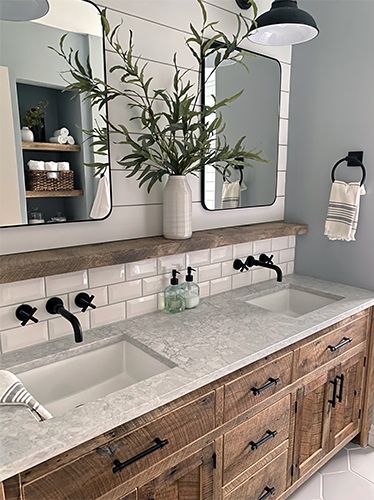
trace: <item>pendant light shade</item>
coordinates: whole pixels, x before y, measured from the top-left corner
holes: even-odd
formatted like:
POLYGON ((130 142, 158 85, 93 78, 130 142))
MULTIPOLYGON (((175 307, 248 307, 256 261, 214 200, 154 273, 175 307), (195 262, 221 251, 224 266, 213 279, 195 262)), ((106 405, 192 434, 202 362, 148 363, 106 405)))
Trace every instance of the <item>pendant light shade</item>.
POLYGON ((319 32, 317 25, 314 19, 310 14, 303 10, 298 8, 297 0, 275 0, 272 4, 271 9, 257 18, 251 29, 250 39, 252 42, 264 45, 276 46, 291 45, 302 43, 310 40, 316 37, 319 32))
POLYGON ((44 16, 48 13, 49 9, 49 4, 47 0, 0 0, 0 19, 8 21, 28 21, 38 19, 44 16))

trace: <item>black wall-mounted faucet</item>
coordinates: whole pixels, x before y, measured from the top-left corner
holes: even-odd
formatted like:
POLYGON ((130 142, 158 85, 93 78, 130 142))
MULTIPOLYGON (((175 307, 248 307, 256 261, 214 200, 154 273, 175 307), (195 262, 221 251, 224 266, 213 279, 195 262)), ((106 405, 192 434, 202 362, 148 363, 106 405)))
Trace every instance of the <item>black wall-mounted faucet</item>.
POLYGON ((77 344, 83 341, 82 327, 77 317, 65 308, 62 299, 57 297, 53 297, 48 300, 46 304, 46 308, 47 312, 54 315, 59 314, 70 322, 73 328, 75 341, 77 344))
POLYGON ((233 268, 241 272, 245 271, 254 266, 258 266, 276 271, 277 275, 277 281, 282 283, 283 275, 281 268, 273 263, 273 255, 269 257, 265 254, 261 254, 258 260, 253 256, 248 256, 245 262, 239 259, 235 259, 233 263, 233 268))
POLYGON ((29 321, 36 323, 38 322, 38 320, 34 315, 37 310, 37 308, 32 306, 28 304, 23 304, 17 307, 15 314, 17 318, 21 323, 21 326, 26 326, 29 321))

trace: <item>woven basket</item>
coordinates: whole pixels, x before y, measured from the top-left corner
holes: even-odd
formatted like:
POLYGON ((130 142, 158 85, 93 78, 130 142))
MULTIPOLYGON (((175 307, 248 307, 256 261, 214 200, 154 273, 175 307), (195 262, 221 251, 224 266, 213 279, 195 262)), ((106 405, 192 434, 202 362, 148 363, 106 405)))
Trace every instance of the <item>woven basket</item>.
POLYGON ((46 171, 36 171, 32 170, 26 172, 26 176, 27 190, 32 191, 68 191, 74 189, 74 171, 60 171, 56 172, 46 171), (47 175, 51 173, 57 173, 57 178, 51 178, 47 175))

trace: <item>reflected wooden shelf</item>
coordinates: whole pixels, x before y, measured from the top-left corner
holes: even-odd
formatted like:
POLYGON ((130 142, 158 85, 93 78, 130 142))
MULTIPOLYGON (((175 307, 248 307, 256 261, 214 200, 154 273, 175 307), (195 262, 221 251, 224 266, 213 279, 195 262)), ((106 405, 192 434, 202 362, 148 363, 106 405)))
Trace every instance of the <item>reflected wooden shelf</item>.
POLYGON ((36 151, 67 152, 80 152, 80 145, 58 144, 53 143, 35 142, 22 142, 22 150, 36 151))
POLYGON ((83 191, 81 190, 70 190, 68 191, 26 191, 26 197, 27 199, 32 198, 63 198, 83 196, 83 191))

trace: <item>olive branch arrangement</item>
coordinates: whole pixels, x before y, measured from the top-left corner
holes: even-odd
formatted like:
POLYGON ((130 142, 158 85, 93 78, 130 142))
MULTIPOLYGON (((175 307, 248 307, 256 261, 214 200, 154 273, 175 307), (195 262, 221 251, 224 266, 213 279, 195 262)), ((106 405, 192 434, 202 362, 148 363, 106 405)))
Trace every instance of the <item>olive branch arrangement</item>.
MULTIPOLYGON (((177 62, 177 53, 173 58, 173 77, 171 89, 153 88, 153 77, 147 75, 148 63, 144 63, 139 56, 134 55, 133 34, 130 30, 129 45, 123 50, 119 40, 120 24, 111 30, 105 9, 100 12, 106 45, 118 56, 119 63, 109 69, 109 73, 115 73, 120 84, 119 88, 93 75, 89 59, 81 61, 79 52, 65 47, 67 33, 60 40, 59 49, 51 48, 66 61, 69 68, 64 78, 68 83, 66 90, 72 90, 80 94, 101 112, 114 100, 126 98, 129 107, 134 115, 130 120, 139 122, 141 133, 134 133, 124 124, 115 124, 102 114, 106 128, 97 126, 86 132, 97 155, 107 155, 109 139, 108 129, 119 136, 118 144, 127 145, 131 150, 118 161, 127 173, 127 177, 137 176, 140 186, 148 183, 148 191, 166 175, 198 175, 206 165, 212 166, 222 174, 238 164, 250 166, 252 161, 265 162, 258 151, 245 149, 243 145, 245 137, 240 137, 234 146, 229 145, 223 133, 225 128, 221 110, 241 96, 242 91, 208 105, 200 106, 200 98, 204 84, 224 62, 231 61, 244 65, 237 49, 249 35, 250 25, 242 15, 236 15, 237 29, 230 37, 218 28, 219 21, 209 22, 206 10, 202 0, 196 0, 200 7, 202 18, 202 24, 199 30, 190 23, 190 34, 185 42, 199 68, 207 57, 213 58, 214 62, 205 82, 200 81, 196 86, 187 76, 194 68, 181 70, 177 62)), ((86 166, 95 167, 97 176, 109 167, 106 161, 91 163, 86 166)), ((257 7, 254 0, 248 0, 254 10, 254 18, 257 14, 257 7)))

